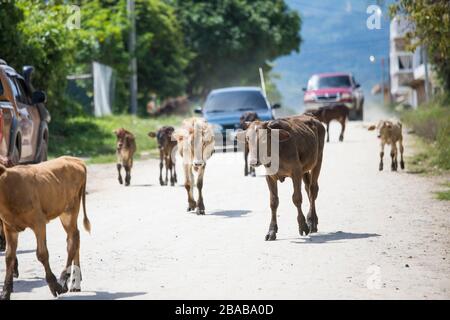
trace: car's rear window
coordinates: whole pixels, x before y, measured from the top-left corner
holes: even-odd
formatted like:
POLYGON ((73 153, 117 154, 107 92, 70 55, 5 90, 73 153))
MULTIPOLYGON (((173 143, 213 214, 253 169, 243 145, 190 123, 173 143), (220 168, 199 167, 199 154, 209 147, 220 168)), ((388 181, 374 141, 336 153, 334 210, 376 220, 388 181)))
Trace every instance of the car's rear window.
POLYGON ((308 90, 314 90, 326 88, 333 88, 350 87, 351 85, 350 77, 346 75, 341 75, 343 76, 317 77, 312 77, 308 85, 308 90))
POLYGON ((205 112, 221 112, 246 111, 266 109, 268 108, 266 101, 261 92, 257 91, 233 91, 228 92, 220 92, 211 94, 208 98, 205 105, 205 112))

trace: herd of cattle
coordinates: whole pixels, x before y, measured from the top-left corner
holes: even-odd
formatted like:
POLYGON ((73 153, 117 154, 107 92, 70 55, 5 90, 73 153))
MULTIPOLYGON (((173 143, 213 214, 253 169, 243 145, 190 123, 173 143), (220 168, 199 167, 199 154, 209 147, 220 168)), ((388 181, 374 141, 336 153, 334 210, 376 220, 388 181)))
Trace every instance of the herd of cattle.
MULTIPOLYGON (((0 251, 5 250, 6 274, 2 293, 0 299, 9 299, 13 288, 13 278, 18 276, 18 262, 16 256, 18 233, 28 228, 34 232, 37 240, 37 258, 44 265, 46 277, 51 293, 55 296, 68 291, 79 291, 81 278, 79 249, 80 245, 80 237, 77 222, 80 206, 83 206, 84 218, 83 223, 86 230, 90 232, 90 223, 86 213, 86 191, 87 171, 83 160, 65 156, 36 165, 24 165, 12 167, 9 160, 0 158, 0 251), (59 217, 67 234, 67 260, 65 268, 58 281, 52 272, 49 263, 49 256, 46 243, 46 225, 49 221, 59 217)), ((277 183, 282 182, 288 177, 292 179, 294 192, 292 199, 297 209, 297 217, 300 235, 317 232, 318 220, 315 204, 319 189, 318 180, 321 169, 326 130, 322 122, 327 123, 327 130, 332 119, 338 120, 342 125, 342 130, 339 140, 343 141, 345 122, 348 116, 348 108, 330 107, 300 115, 262 122, 255 113, 245 113, 241 118, 241 130, 237 135, 237 140, 244 144, 245 167, 245 175, 250 174, 254 176, 256 167, 261 166, 268 168, 271 164, 270 149, 266 152, 260 152, 270 146, 275 138, 278 140, 278 170, 266 174, 266 180, 270 193, 271 220, 266 240, 275 240, 278 229, 277 220, 277 210, 279 203, 277 183), (302 201, 301 186, 303 180, 310 205, 306 219, 301 208, 302 201)), ((182 164, 188 198, 187 211, 195 211, 200 215, 206 214, 202 191, 206 163, 214 152, 215 142, 215 134, 211 125, 201 118, 190 118, 184 120, 180 128, 165 126, 154 132, 148 133, 149 137, 157 139, 160 155, 160 169, 159 180, 161 185, 167 185, 170 177, 170 185, 175 185, 177 178, 175 167, 175 158, 177 151, 183 160, 182 164), (198 200, 194 199, 194 186, 198 188, 198 200), (162 175, 165 166, 165 177, 162 175)), ((399 122, 383 120, 376 125, 370 126, 369 130, 378 129, 378 136, 381 140, 380 164, 379 170, 383 169, 384 145, 391 144, 391 170, 397 170, 397 142, 400 150, 400 167, 404 168, 402 136, 402 126, 399 122)), ((118 178, 120 185, 124 182, 121 174, 122 166, 125 171, 125 186, 130 185, 133 159, 136 149, 135 136, 130 132, 122 128, 115 131, 117 138, 118 178)))

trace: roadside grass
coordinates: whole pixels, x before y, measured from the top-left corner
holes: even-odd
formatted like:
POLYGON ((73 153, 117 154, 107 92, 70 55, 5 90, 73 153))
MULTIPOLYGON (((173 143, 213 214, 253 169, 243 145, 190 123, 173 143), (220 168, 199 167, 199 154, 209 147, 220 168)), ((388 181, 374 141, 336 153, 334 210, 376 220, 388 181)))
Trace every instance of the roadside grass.
MULTIPOLYGON (((414 143, 415 152, 412 156, 408 157, 408 172, 433 175, 447 175, 450 169, 450 105, 449 98, 441 97, 437 97, 429 103, 421 106, 416 110, 410 110, 401 112, 400 116, 405 125, 412 130, 415 136, 414 143)), ((442 200, 450 200, 450 181, 442 185, 446 188, 444 191, 435 192, 437 199, 442 200)))
POLYGON ((115 148, 116 138, 113 132, 114 130, 122 127, 130 131, 136 136, 137 150, 138 157, 148 157, 156 155, 155 149, 157 148, 156 140, 148 137, 148 132, 156 130, 164 125, 178 126, 185 116, 174 115, 170 116, 163 116, 156 118, 143 118, 126 115, 117 115, 102 118, 86 117, 76 117, 68 119, 62 123, 58 122, 52 123, 50 128, 49 155, 52 158, 64 155, 69 155, 86 158, 88 163, 106 163, 116 161, 115 148))
POLYGON ((436 167, 443 170, 450 170, 450 103, 445 98, 437 98, 428 104, 419 107, 417 110, 405 111, 401 113, 401 119, 408 127, 412 129, 415 134, 421 138, 419 142, 419 152, 412 158, 413 162, 425 171, 429 168, 436 167))
POLYGON ((446 190, 442 191, 440 191, 436 192, 437 199, 446 201, 450 201, 450 182, 448 182, 444 184, 443 185, 444 188, 445 186, 446 190))

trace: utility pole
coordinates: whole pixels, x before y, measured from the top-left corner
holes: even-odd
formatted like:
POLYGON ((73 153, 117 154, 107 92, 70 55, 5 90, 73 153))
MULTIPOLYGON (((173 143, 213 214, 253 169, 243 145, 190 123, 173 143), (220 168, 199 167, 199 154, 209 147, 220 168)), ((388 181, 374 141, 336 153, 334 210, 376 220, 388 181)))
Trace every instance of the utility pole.
POLYGON ((138 84, 137 77, 137 71, 136 48, 136 34, 135 11, 135 0, 127 0, 127 6, 128 18, 130 22, 129 45, 130 63, 129 67, 130 73, 130 98, 131 114, 136 115, 137 113, 137 88, 138 84))
POLYGON ((384 58, 381 58, 381 64, 382 82, 382 96, 383 102, 382 100, 383 107, 387 107, 385 105, 385 77, 384 58))
POLYGON ((422 49, 423 60, 424 66, 425 90, 425 97, 427 103, 430 99, 430 86, 428 68, 428 57, 427 50, 426 46, 423 46, 422 49))
POLYGON ((393 100, 391 92, 391 65, 390 56, 388 56, 387 61, 387 68, 388 86, 388 92, 389 102, 391 106, 393 102, 393 100))

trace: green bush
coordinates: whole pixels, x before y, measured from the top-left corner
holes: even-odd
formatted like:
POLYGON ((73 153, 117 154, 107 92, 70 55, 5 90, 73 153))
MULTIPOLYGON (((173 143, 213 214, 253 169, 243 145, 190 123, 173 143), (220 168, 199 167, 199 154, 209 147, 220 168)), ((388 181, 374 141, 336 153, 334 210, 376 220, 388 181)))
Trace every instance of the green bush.
POLYGON ((432 143, 429 152, 428 158, 432 159, 431 164, 435 165, 446 170, 450 170, 450 107, 449 98, 440 96, 429 103, 421 106, 416 110, 404 111, 401 115, 402 121, 409 127, 419 136, 432 143))

